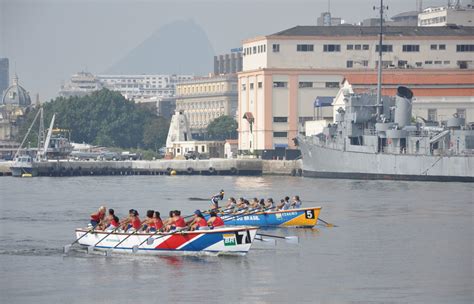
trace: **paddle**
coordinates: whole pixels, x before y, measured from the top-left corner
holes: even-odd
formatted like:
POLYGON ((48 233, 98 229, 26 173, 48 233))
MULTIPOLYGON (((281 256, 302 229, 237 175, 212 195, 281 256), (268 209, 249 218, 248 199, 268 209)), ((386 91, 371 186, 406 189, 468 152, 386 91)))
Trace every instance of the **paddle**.
POLYGON ((289 243, 297 244, 299 243, 299 239, 298 236, 281 236, 265 234, 258 233, 257 236, 259 236, 263 237, 263 236, 275 238, 279 239, 283 239, 289 243))
POLYGON ((253 239, 260 241, 264 243, 268 243, 268 245, 274 246, 276 245, 276 241, 273 239, 264 239, 263 237, 261 238, 256 237, 253 239))
POLYGON ((188 200, 195 201, 207 201, 210 199, 204 198, 191 197, 189 198, 188 199, 188 200))
POLYGON ((89 255, 92 251, 93 253, 94 248, 106 238, 110 235, 116 231, 121 227, 119 226, 114 229, 109 233, 102 238, 96 243, 93 245, 87 247, 87 252, 89 255))
POLYGON ((65 245, 63 249, 66 254, 68 253, 71 247, 84 237, 88 234, 94 231, 94 228, 91 229, 86 233, 82 235, 82 236, 78 238, 72 243, 68 245, 65 245))
POLYGON ((131 236, 136 234, 141 230, 144 225, 141 225, 140 228, 135 231, 131 233, 127 236, 121 241, 113 247, 109 249, 106 252, 105 250, 105 255, 107 256, 111 254, 112 250, 116 248, 131 236))
POLYGON ((329 223, 325 221, 318 217, 318 220, 324 223, 325 225, 326 223, 326 227, 339 227, 331 223, 329 223))
MULTIPOLYGON (((265 212, 273 209, 277 207, 269 207, 271 208, 257 209, 259 208, 251 210, 251 212, 238 214, 229 217, 225 219, 223 217, 223 220, 224 222, 232 220, 235 220, 244 216, 246 216, 258 213, 259 212, 265 212)), ((237 210, 237 212, 241 210, 245 210, 247 208, 244 208, 237 210)))

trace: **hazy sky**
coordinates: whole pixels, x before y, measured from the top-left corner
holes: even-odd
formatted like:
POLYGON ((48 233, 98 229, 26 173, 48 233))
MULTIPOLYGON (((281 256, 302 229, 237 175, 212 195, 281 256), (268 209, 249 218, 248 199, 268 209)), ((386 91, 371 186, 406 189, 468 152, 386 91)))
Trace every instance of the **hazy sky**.
MULTIPOLYGON (((192 19, 203 28, 217 53, 226 53, 232 48, 241 46, 241 41, 246 38, 274 33, 298 25, 309 25, 316 24, 316 18, 324 11, 328 10, 328 0, 177 0, 171 1, 151 0, 0 0, 0 57, 8 57, 10 61, 10 76, 17 72, 22 84, 33 96, 39 92, 41 100, 55 97, 62 83, 77 71, 85 70, 95 73, 103 72, 163 25, 178 19, 192 19)), ((346 22, 354 23, 376 15, 372 7, 379 4, 380 0, 330 0, 330 9, 333 16, 343 18, 346 22)), ((384 0, 385 4, 389 6, 388 16, 416 9, 416 0, 384 0)), ((423 7, 446 4, 448 0, 423 0, 423 7)))

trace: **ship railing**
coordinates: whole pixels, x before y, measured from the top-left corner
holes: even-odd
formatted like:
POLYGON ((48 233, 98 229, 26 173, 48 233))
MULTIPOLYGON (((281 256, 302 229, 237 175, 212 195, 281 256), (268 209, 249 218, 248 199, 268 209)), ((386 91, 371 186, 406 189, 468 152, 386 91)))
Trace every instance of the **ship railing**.
POLYGON ((370 128, 372 129, 364 129, 364 135, 377 135, 377 132, 375 128, 370 128))

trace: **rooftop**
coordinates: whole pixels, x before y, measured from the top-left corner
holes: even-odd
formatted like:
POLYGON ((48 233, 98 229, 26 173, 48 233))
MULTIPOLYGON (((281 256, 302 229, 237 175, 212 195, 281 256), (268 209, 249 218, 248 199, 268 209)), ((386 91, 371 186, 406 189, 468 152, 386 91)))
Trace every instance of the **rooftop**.
MULTIPOLYGON (((325 36, 329 37, 340 36, 377 36, 381 28, 377 26, 361 26, 347 25, 345 26, 296 26, 276 33, 268 36, 273 38, 289 36, 325 36)), ((474 27, 453 26, 439 27, 428 27, 406 26, 388 26, 384 28, 384 35, 387 36, 474 36, 474 27)))

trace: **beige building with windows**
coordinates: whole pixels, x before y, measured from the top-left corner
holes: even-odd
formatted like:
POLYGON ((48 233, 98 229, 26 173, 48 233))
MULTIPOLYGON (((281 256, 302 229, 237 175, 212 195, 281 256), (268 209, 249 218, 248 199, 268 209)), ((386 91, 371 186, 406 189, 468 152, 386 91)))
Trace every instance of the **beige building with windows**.
POLYGON ((225 115, 235 117, 237 109, 238 98, 237 85, 237 78, 235 74, 198 78, 177 84, 176 89, 177 96, 176 103, 176 110, 183 111, 187 118, 191 132, 194 137, 199 137, 205 134, 208 124, 218 117, 225 115))
POLYGON ((437 26, 435 27, 451 25, 470 26, 474 26, 474 9, 472 4, 465 7, 455 6, 431 7, 426 9, 422 12, 418 14, 418 26, 424 27, 425 26, 437 26))
MULTIPOLYGON (((293 140, 299 133, 304 132, 304 122, 313 119, 316 100, 326 97, 335 97, 339 90, 339 86, 346 73, 353 71, 375 73, 378 57, 378 27, 344 26, 333 27, 315 26, 297 26, 268 36, 257 37, 243 42, 243 71, 238 74, 239 84, 239 107, 238 114, 240 151, 257 151, 264 153, 274 151, 277 155, 283 149, 295 149, 293 140)), ((422 27, 386 27, 384 31, 383 64, 385 68, 395 70, 429 70, 435 73, 440 70, 473 70, 474 34, 474 27, 444 27, 440 28, 422 27)))

